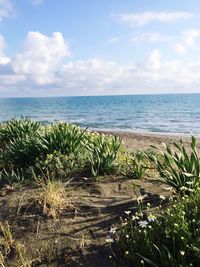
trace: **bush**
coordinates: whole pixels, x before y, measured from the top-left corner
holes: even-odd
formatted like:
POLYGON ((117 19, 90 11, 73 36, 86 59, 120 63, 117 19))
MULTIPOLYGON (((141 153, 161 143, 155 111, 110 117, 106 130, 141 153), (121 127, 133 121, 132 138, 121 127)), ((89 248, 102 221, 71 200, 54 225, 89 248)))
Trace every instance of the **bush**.
POLYGON ((112 231, 110 232, 115 234, 109 241, 114 241, 112 247, 115 257, 115 262, 117 259, 117 266, 138 266, 173 267, 187 267, 191 266, 196 267, 200 265, 200 189, 192 195, 183 197, 179 202, 172 202, 170 206, 165 210, 158 213, 153 212, 150 208, 144 213, 139 213, 134 215, 129 214, 121 223, 118 230, 112 231))
MULTIPOLYGON (((65 123, 59 123, 49 126, 42 127, 40 123, 34 122, 28 119, 21 119, 19 120, 11 120, 0 129, 0 138, 5 146, 1 150, 1 168, 8 168, 8 166, 12 165, 13 169, 26 168, 29 166, 34 166, 37 161, 44 162, 43 167, 45 166, 45 161, 48 161, 48 155, 50 154, 54 155, 54 159, 59 157, 65 166, 67 161, 68 166, 71 171, 79 158, 81 153, 85 153, 86 149, 86 140, 85 131, 74 125, 65 123), (55 156, 56 152, 60 155, 55 156)), ((54 166, 56 169, 56 164, 54 166)))
POLYGON ((89 154, 89 163, 91 174, 95 177, 99 176, 97 175, 109 174, 114 170, 116 166, 117 158, 120 148, 121 144, 121 140, 119 137, 113 136, 106 136, 103 134, 90 134, 89 137, 89 141, 88 148, 90 153, 89 154))
POLYGON ((43 174, 48 176, 49 177, 54 177, 60 179, 67 177, 76 173, 82 172, 85 169, 86 161, 82 154, 77 154, 76 156, 72 155, 65 155, 57 151, 55 151, 52 153, 47 155, 45 159, 40 159, 38 158, 36 162, 36 170, 43 173, 43 174))
POLYGON ((136 179, 139 179, 143 177, 145 173, 148 168, 148 159, 145 154, 141 151, 139 151, 135 153, 129 153, 126 151, 122 151, 122 152, 119 157, 119 173, 120 173, 127 176, 132 177, 136 179))
POLYGON ((186 194, 190 194, 195 188, 199 186, 200 182, 200 165, 199 156, 197 152, 196 140, 192 135, 191 145, 191 149, 190 153, 186 151, 183 143, 181 139, 179 144, 174 142, 175 151, 164 143, 164 145, 166 152, 159 151, 162 157, 158 156, 150 156, 149 158, 155 163, 157 170, 165 183, 175 189, 175 191, 183 195, 186 194))
POLYGON ((85 148, 86 142, 86 138, 85 131, 83 130, 79 127, 78 126, 66 123, 56 123, 47 128, 46 133, 44 137, 44 144, 46 147, 46 153, 49 154, 54 153, 52 152, 57 151, 63 154, 68 155, 72 155, 70 154, 76 155, 81 151, 79 150, 85 148))
POLYGON ((9 142, 13 142, 16 139, 22 139, 27 136, 33 136, 38 133, 39 130, 41 126, 41 123, 25 118, 26 119, 12 119, 6 123, 1 124, 0 127, 0 138, 1 148, 2 146, 5 147, 9 142))
POLYGON ((39 135, 29 136, 28 135, 21 138, 16 138, 11 141, 10 141, 5 150, 2 154, 2 158, 4 162, 12 162, 14 166, 18 168, 18 167, 23 168, 29 166, 34 165, 35 161, 37 157, 41 157, 44 153, 45 148, 40 135, 38 134, 39 135))

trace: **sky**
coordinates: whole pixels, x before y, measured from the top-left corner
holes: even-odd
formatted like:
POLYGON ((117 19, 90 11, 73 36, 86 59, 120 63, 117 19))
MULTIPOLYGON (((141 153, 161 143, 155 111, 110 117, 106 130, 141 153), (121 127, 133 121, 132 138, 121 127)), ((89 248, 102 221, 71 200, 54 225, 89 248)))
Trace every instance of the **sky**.
POLYGON ((0 0, 0 97, 59 96, 94 95, 148 94, 173 93, 200 93, 200 0, 194 0, 50 0, 0 0))

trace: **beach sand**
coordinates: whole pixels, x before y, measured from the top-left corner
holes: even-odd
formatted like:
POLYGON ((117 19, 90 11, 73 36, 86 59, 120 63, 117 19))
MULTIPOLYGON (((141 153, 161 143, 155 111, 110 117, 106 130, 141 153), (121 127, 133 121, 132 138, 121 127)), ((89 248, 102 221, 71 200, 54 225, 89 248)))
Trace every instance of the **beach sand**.
MULTIPOLYGON (((110 134, 115 135, 121 137, 126 147, 132 151, 137 150, 144 150, 151 149, 151 146, 155 146, 160 149, 164 148, 163 147, 163 142, 170 145, 174 142, 179 142, 180 139, 182 139, 187 148, 188 147, 190 146, 191 138, 188 136, 160 134, 142 133, 127 132, 115 131, 100 131, 106 134, 110 134)), ((198 144, 200 143, 200 139, 198 137, 197 140, 198 144)), ((199 144, 198 147, 200 147, 199 144)))

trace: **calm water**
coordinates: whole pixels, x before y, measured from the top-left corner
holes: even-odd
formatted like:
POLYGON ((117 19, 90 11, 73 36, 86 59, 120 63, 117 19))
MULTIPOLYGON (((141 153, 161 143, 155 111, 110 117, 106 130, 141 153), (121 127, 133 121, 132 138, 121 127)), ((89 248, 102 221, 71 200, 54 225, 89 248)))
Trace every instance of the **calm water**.
POLYGON ((200 135, 200 94, 185 94, 180 95, 156 95, 134 96, 102 96, 80 97, 65 97, 43 98, 20 98, 0 99, 0 121, 5 121, 11 118, 16 117, 24 116, 47 123, 58 120, 72 122, 83 127, 88 127, 94 129, 113 129, 140 132, 167 133, 179 133, 188 134, 192 133, 200 135))

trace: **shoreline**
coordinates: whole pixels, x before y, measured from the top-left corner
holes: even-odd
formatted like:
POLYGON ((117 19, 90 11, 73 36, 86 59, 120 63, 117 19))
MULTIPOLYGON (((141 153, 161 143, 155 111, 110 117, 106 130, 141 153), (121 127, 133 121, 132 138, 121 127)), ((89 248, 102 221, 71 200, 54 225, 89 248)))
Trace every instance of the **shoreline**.
MULTIPOLYGON (((139 131, 135 130, 123 129, 107 128, 109 129, 103 128, 89 128, 91 127, 87 128, 91 131, 110 133, 128 134, 139 135, 156 136, 160 137, 159 136, 183 138, 190 138, 192 135, 196 137, 196 138, 200 138, 200 134, 187 133, 176 132, 158 132, 142 131, 144 130, 139 131)), ((83 128, 82 125, 81 128, 83 128)))

